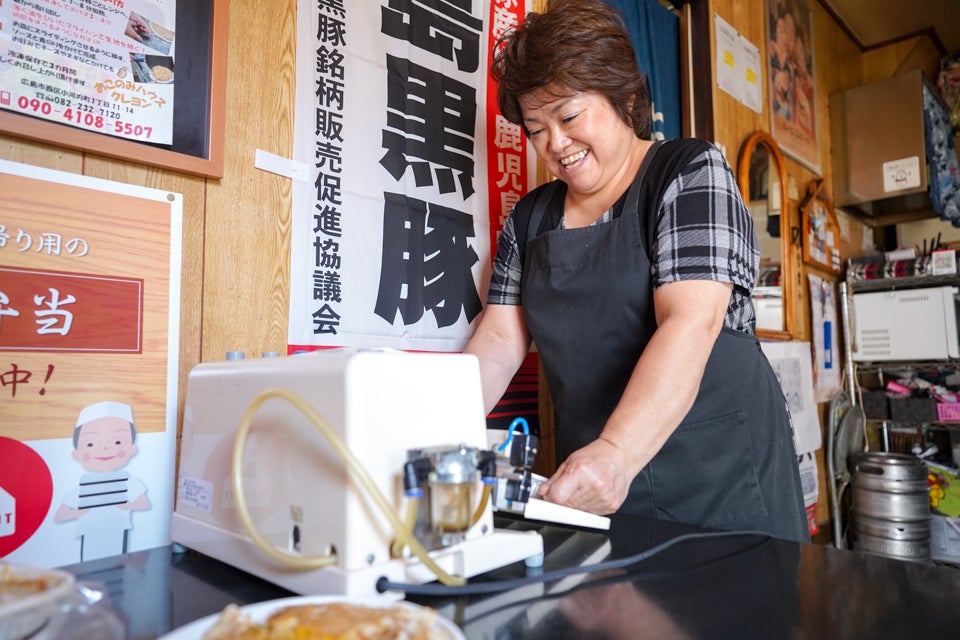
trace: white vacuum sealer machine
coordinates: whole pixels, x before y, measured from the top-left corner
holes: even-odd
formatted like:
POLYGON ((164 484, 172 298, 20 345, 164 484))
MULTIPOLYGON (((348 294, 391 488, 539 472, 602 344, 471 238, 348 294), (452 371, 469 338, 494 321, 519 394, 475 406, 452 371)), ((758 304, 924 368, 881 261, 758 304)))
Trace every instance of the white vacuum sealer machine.
MULTIPOLYGON (((525 448, 511 460, 489 447, 477 361, 472 355, 348 349, 333 349, 286 357, 201 363, 189 375, 179 462, 177 500, 172 522, 172 540, 302 594, 374 595, 380 576, 393 582, 422 583, 439 579, 450 584, 519 560, 535 565, 543 552, 542 538, 535 532, 494 529, 492 513, 496 505, 521 513, 516 504, 544 503, 530 497, 529 470, 536 449, 527 438, 511 438, 525 448)), ((604 526, 605 519, 562 507, 541 518, 564 521, 566 516, 580 514, 588 526, 604 526)))

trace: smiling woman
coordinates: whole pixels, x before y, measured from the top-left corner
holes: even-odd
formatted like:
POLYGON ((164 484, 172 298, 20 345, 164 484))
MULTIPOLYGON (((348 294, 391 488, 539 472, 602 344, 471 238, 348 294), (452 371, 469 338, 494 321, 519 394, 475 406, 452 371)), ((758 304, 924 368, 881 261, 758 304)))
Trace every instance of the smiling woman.
POLYGON ((556 410, 554 441, 559 468, 538 490, 547 500, 597 514, 634 514, 726 529, 760 529, 785 539, 808 540, 806 521, 790 425, 781 388, 754 335, 755 316, 749 293, 756 279, 758 253, 752 223, 726 159, 714 146, 698 138, 651 142, 649 93, 619 15, 599 0, 566 0, 541 13, 531 13, 520 27, 504 34, 492 66, 502 115, 524 128, 542 164, 559 178, 535 189, 516 204, 499 237, 485 314, 465 350, 479 358, 486 409, 494 406, 534 340, 556 410), (725 443, 746 440, 751 445, 731 450, 725 443), (701 462, 708 457, 716 462, 706 469, 701 462))

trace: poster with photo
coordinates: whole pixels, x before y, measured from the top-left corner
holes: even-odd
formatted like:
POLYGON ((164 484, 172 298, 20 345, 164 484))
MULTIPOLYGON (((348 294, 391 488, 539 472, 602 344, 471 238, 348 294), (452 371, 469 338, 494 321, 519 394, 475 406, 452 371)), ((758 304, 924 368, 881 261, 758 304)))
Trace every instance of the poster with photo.
POLYGON ((808 274, 808 280, 811 304, 811 325, 813 337, 814 373, 814 386, 816 401, 820 403, 829 402, 837 392, 841 390, 841 369, 839 357, 839 345, 836 290, 833 282, 812 274, 808 274))
POLYGON ((814 382, 810 346, 810 342, 792 341, 761 341, 761 347, 776 375, 784 392, 794 429, 794 443, 798 454, 815 451, 822 446, 822 437, 817 406, 814 395, 814 382))
POLYGON ((785 154, 795 159, 815 172, 820 173, 820 150, 817 129, 816 86, 813 48, 812 14, 808 0, 767 0, 767 52, 768 56, 771 117, 771 133, 785 154))
POLYGON ((0 7, 0 109, 117 137, 151 143, 170 144, 173 138, 173 121, 176 26, 176 0, 131 0, 121 3, 104 0, 91 0, 87 2, 54 2, 39 4, 26 0, 6 0, 0 7))

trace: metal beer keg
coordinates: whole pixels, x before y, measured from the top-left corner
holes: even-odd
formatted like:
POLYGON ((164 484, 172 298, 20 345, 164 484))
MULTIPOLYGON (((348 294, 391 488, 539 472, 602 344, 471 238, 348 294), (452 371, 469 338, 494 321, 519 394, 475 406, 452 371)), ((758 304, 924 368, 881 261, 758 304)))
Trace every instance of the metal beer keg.
POLYGON ((851 509, 853 524, 854 548, 870 553, 906 560, 926 562, 931 561, 930 540, 930 512, 926 465, 914 456, 906 454, 870 452, 851 456, 851 509))

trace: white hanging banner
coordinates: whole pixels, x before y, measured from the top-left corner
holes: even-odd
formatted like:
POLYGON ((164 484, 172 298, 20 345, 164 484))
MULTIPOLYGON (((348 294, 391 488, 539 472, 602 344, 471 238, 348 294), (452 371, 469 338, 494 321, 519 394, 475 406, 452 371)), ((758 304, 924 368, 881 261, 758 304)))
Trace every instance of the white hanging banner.
POLYGON ((738 100, 746 106, 758 113, 762 113, 762 78, 759 49, 719 16, 715 15, 717 86, 738 100))
POLYGON ((459 351, 468 339, 486 297, 494 240, 513 204, 530 188, 529 153, 521 129, 497 116, 494 86, 488 77, 493 39, 525 16, 524 3, 507 0, 387 0, 346 3, 300 0, 298 8, 296 103, 294 162, 310 167, 310 178, 294 181, 292 228, 289 351, 327 346, 378 346, 406 349, 459 351))

